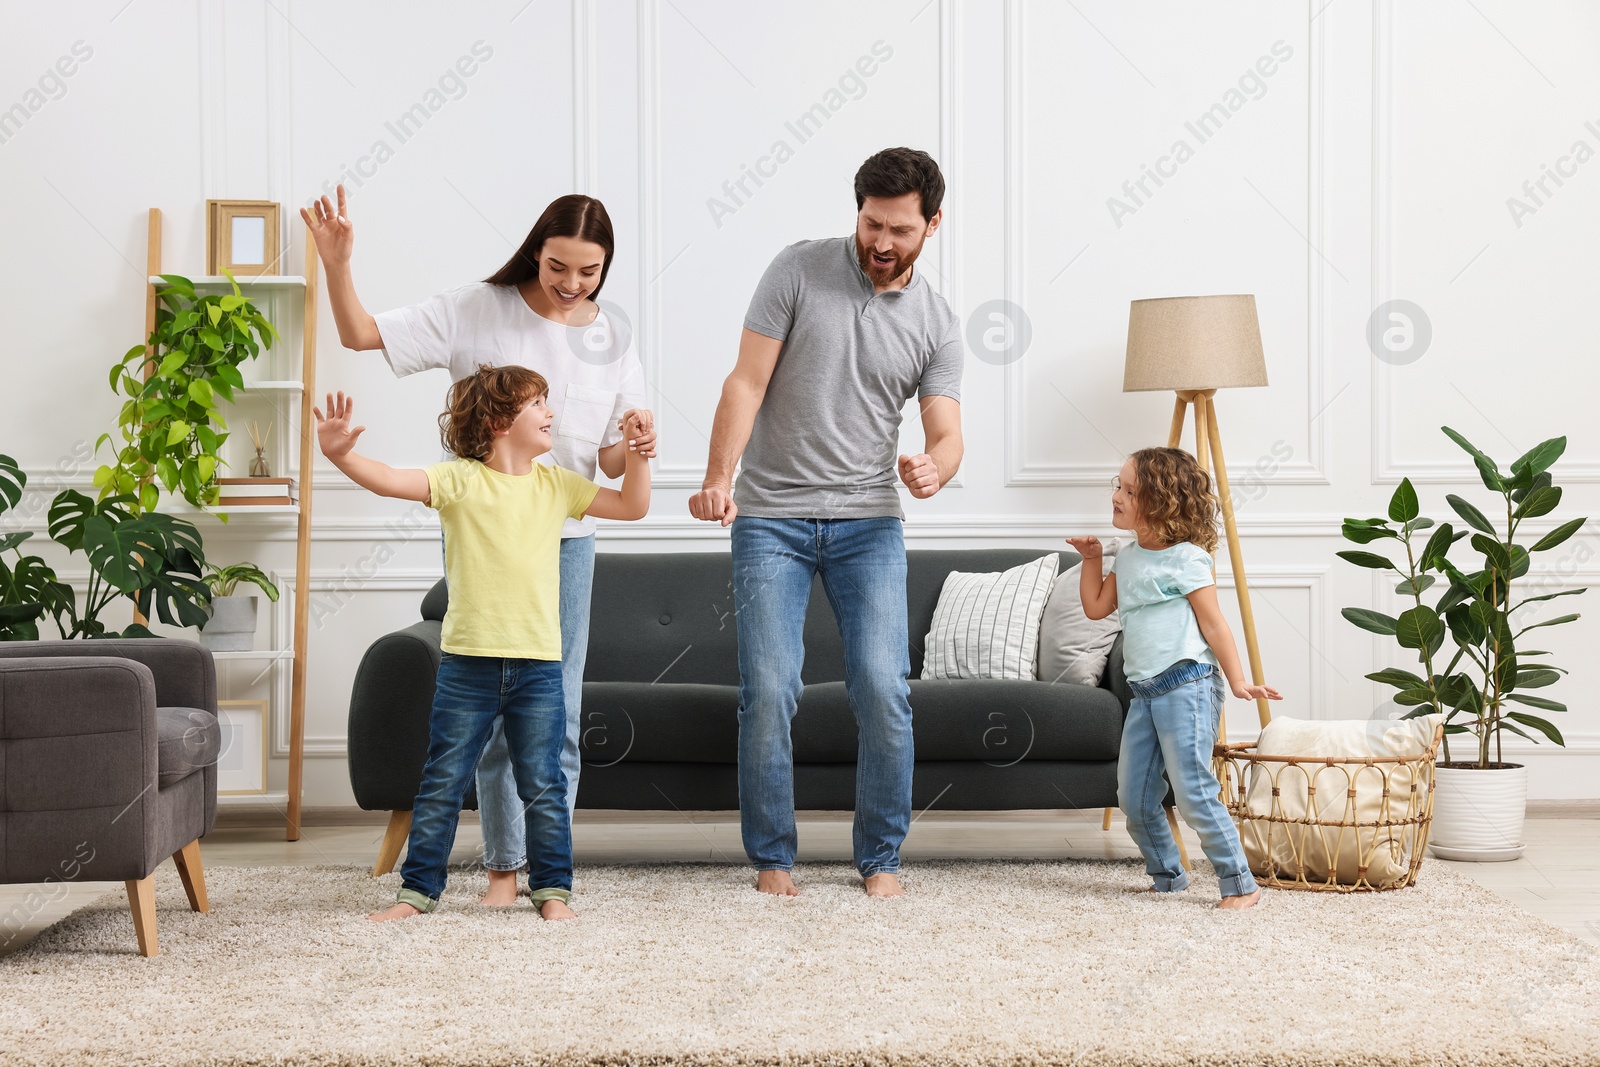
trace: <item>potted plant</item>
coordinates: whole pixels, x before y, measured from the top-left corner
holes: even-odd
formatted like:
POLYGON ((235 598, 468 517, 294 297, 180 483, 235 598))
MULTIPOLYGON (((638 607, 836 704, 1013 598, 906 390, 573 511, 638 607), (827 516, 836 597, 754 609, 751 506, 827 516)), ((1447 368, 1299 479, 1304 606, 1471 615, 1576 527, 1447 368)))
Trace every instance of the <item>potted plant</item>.
MULTIPOLYGON (((9 561, 0 556, 0 640, 38 640, 40 620, 49 614, 62 637, 153 636, 142 621, 154 616, 171 625, 198 626, 206 620, 210 591, 201 579, 205 556, 199 531, 190 523, 155 511, 135 516, 131 496, 116 496, 97 501, 71 489, 57 494, 47 514, 49 536, 70 553, 82 552, 88 558, 89 572, 81 608, 74 589, 60 579, 42 557, 23 554, 20 546, 32 536, 32 531, 13 531, 0 536, 0 553, 12 553, 9 561), (101 614, 125 599, 138 614, 135 622, 119 631, 108 630, 101 614)), ((10 457, 0 456, 0 515, 20 502, 28 477, 10 457)))
POLYGON ((236 587, 241 583, 255 584, 273 603, 279 599, 279 589, 255 564, 246 562, 218 567, 208 567, 203 579, 211 591, 210 616, 201 628, 200 641, 212 651, 249 651, 253 648, 258 605, 257 596, 236 594, 236 587))
MULTIPOLYGON (((110 371, 111 390, 125 397, 117 430, 122 440, 110 464, 98 467, 93 478, 102 499, 115 495, 131 496, 134 514, 154 510, 160 496, 157 484, 200 508, 217 503, 219 450, 229 434, 217 400, 229 401, 245 385, 239 367, 278 339, 274 327, 245 296, 229 274, 232 293, 198 295, 191 280, 178 275, 161 275, 154 329, 145 343, 133 346, 110 371)), ((106 433, 96 443, 97 450, 113 438, 106 433)))
POLYGON ((1396 688, 1395 703, 1413 708, 1405 717, 1435 712, 1445 715, 1444 760, 1437 769, 1431 848, 1445 859, 1504 860, 1520 857, 1527 784, 1527 767, 1503 760, 1502 737, 1506 731, 1537 743, 1540 736, 1564 745, 1559 729, 1539 712, 1565 712, 1566 704, 1528 691, 1554 685, 1566 671, 1545 660, 1550 652, 1521 647, 1527 632, 1576 620, 1576 613, 1529 621, 1528 616, 1556 598, 1585 592, 1580 588, 1516 598, 1513 585, 1527 574, 1532 554, 1556 548, 1584 526, 1585 517, 1564 521, 1529 546, 1517 543, 1521 523, 1552 513, 1562 497, 1548 470, 1567 447, 1565 436, 1544 441, 1501 470, 1497 463, 1451 428, 1442 431, 1471 456, 1485 487, 1502 498, 1494 510, 1504 512, 1503 530, 1471 502, 1451 493, 1445 499, 1467 528, 1459 531, 1421 515, 1415 487, 1405 478, 1390 499, 1387 519, 1345 519, 1342 536, 1359 544, 1395 539, 1405 551, 1404 566, 1371 551, 1347 550, 1337 554, 1355 565, 1399 574, 1396 590, 1413 605, 1395 618, 1369 609, 1345 608, 1342 615, 1367 631, 1395 637, 1399 646, 1416 652, 1424 674, 1391 667, 1365 676, 1396 688), (1475 554, 1469 571, 1461 569, 1449 557, 1456 543, 1466 537, 1475 554), (1452 760, 1449 738, 1471 735, 1471 752, 1452 760), (1430 606, 1422 597, 1442 576, 1449 584, 1430 606), (1436 667, 1447 638, 1455 647, 1446 666, 1436 667), (1421 532, 1431 529, 1419 549, 1421 532))

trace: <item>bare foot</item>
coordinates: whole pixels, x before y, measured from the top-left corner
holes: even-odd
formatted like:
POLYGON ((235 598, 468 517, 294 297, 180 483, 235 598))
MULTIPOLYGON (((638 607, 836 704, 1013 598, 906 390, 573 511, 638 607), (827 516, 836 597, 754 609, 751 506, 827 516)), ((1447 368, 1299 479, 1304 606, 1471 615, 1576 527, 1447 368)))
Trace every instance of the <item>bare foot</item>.
POLYGON ((1257 905, 1261 898, 1261 892, 1259 888, 1247 895, 1224 896, 1219 902, 1217 908, 1224 910, 1244 910, 1257 905))
POLYGON ((505 907, 515 905, 518 897, 518 872, 488 869, 489 887, 480 900, 481 905, 492 907, 505 907))
POLYGON ((540 914, 543 919, 555 921, 576 919, 576 914, 566 903, 556 899, 550 899, 543 902, 540 907, 540 914))
POLYGON ((383 911, 366 916, 369 921, 378 923, 410 918, 423 913, 419 909, 408 903, 398 903, 383 911))
POLYGON ((757 873, 756 889, 761 892, 777 896, 798 896, 800 891, 793 881, 790 872, 782 870, 762 870, 757 873))
POLYGON ((897 897, 905 894, 904 889, 900 886, 896 874, 891 872, 881 872, 867 877, 864 881, 864 887, 867 895, 875 897, 897 897))

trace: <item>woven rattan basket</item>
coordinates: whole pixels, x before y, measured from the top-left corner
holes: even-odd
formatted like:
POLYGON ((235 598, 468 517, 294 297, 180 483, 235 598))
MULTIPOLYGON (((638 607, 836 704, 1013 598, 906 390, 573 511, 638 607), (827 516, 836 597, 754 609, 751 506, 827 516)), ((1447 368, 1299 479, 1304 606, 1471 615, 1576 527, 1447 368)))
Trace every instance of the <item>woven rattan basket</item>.
POLYGON ((1424 752, 1417 756, 1333 758, 1258 755, 1254 743, 1220 744, 1214 748, 1214 770, 1222 789, 1221 797, 1236 823, 1251 868, 1259 883, 1272 888, 1348 892, 1400 889, 1414 884, 1425 853, 1433 806, 1435 757, 1443 735, 1441 726, 1424 752))

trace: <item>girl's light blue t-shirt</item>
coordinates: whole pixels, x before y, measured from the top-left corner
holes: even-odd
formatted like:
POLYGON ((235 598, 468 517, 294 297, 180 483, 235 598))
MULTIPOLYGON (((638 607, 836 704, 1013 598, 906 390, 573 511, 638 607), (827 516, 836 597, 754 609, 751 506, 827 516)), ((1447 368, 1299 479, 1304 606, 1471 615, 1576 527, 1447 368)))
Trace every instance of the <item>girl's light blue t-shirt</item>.
POLYGON ((1124 634, 1124 668, 1127 679, 1137 681, 1155 677, 1184 659, 1217 664, 1217 660, 1200 631, 1193 609, 1185 598, 1195 590, 1214 584, 1211 555, 1192 542, 1182 542, 1160 550, 1144 549, 1135 542, 1122 547, 1112 561, 1112 573, 1116 575, 1117 605, 1124 634))

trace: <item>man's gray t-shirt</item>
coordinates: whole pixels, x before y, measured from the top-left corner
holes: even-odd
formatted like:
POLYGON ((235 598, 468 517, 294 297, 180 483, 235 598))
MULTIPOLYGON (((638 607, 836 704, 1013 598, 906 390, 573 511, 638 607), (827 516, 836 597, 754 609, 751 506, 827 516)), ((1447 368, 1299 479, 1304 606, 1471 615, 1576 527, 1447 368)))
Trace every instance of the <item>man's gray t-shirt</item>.
POLYGON ((741 515, 772 518, 903 518, 898 491, 898 437, 903 405, 910 397, 946 396, 959 401, 964 356, 958 320, 916 267, 904 289, 877 293, 858 263, 855 235, 799 242, 784 249, 767 269, 755 291, 744 324, 748 329, 784 343, 754 424, 733 496, 741 515))

